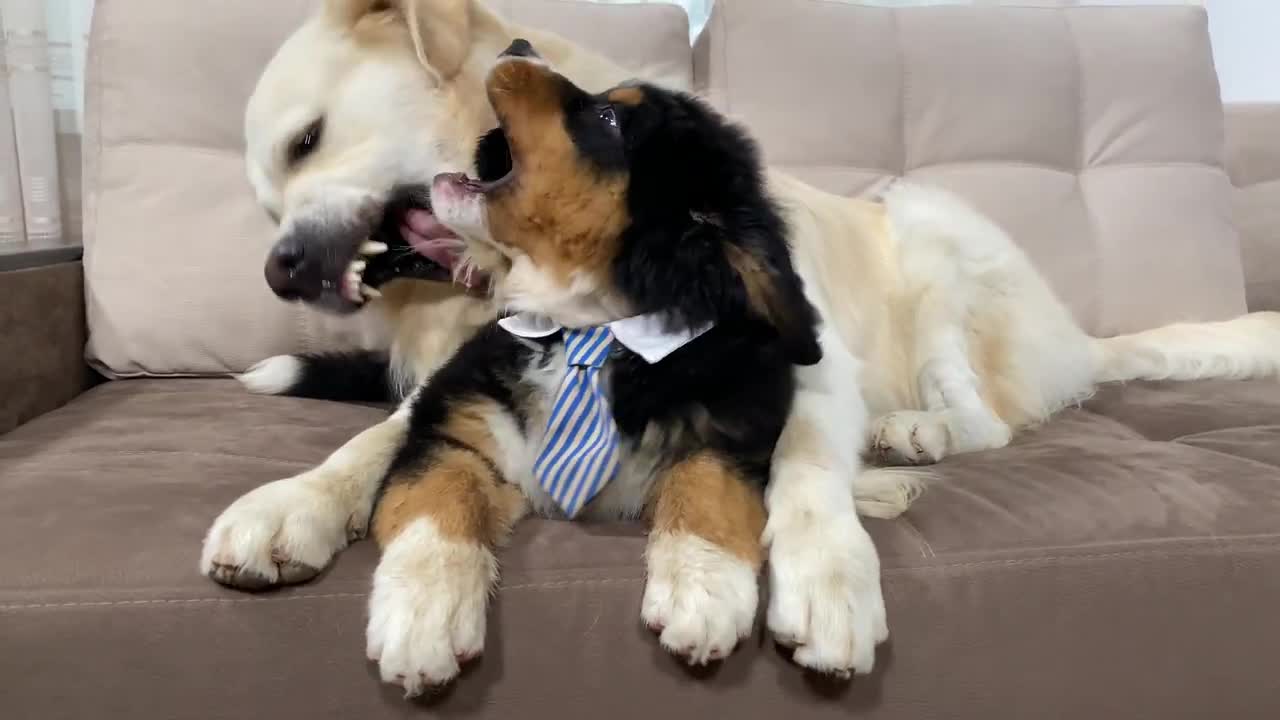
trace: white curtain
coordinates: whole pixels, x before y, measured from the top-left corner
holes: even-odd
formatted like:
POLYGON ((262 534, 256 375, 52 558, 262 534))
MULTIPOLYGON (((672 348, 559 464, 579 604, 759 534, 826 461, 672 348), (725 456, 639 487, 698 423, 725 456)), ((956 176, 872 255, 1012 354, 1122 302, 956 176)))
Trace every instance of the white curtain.
POLYGON ((80 222, 80 136, 82 129, 84 56, 93 0, 0 0, 0 58, 4 58, 0 81, 0 246, 47 246, 78 242, 80 222))

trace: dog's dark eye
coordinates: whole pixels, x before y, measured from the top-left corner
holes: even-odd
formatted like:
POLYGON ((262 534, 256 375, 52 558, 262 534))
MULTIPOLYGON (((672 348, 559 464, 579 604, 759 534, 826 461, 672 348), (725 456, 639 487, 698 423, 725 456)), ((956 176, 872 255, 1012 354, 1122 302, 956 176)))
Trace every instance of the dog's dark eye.
POLYGON ((310 125, 291 143, 288 153, 288 163, 292 165, 297 164, 315 151, 320 142, 323 129, 323 119, 318 119, 310 125))
POLYGON ((609 126, 614 129, 618 129, 618 120, 614 108, 610 105, 605 105, 598 108, 598 114, 600 119, 609 126))

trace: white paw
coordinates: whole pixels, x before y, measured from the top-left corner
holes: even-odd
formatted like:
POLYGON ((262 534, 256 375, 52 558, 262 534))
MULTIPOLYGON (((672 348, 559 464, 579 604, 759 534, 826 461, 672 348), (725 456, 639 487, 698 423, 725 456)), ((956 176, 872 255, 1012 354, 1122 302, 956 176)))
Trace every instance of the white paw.
POLYGON ((811 670, 841 677, 869 673, 874 667, 875 647, 889 637, 881 589, 878 558, 874 545, 852 510, 828 514, 810 513, 807 518, 792 517, 786 525, 776 524, 771 516, 764 535, 770 546, 769 560, 771 594, 767 625, 779 643, 795 648, 793 661, 811 670))
POLYGON ((404 688, 406 697, 417 696, 430 689, 446 685, 458 675, 462 665, 483 652, 488 594, 497 576, 497 563, 492 553, 481 544, 456 541, 441 536, 430 519, 421 519, 408 526, 388 545, 374 575, 367 632, 367 656, 379 664, 381 680, 404 688))
POLYGON ((262 485, 239 498, 215 520, 205 539, 200 562, 200 571, 221 584, 246 590, 263 590, 277 585, 300 583, 314 578, 349 541, 363 536, 367 524, 369 508, 349 508, 312 473, 262 485))
POLYGON ((298 358, 291 355, 281 355, 268 358, 255 364, 237 378, 250 392, 258 394, 275 395, 284 394, 298 382, 303 373, 303 362, 298 358))
POLYGON ((873 424, 871 450, 878 464, 885 465, 920 465, 937 463, 947 454, 950 437, 945 417, 939 413, 919 411, 897 411, 882 416, 873 424))
POLYGON ((741 639, 749 635, 754 622, 758 599, 758 582, 756 570, 746 561, 699 537, 687 534, 665 533, 651 538, 647 552, 648 574, 642 605, 642 621, 658 634, 662 647, 693 665, 702 665, 727 657, 741 639))

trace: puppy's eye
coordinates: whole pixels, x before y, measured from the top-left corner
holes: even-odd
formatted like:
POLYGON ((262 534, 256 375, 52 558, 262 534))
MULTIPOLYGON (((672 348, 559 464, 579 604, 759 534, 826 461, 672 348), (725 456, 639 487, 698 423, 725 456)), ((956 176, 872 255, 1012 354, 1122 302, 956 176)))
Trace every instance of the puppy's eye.
POLYGON ((321 139, 323 128, 323 117, 310 124, 290 145, 288 152, 288 164, 294 165, 300 162, 313 153, 318 147, 321 139))
POLYGON ((598 108, 598 115, 602 122, 614 129, 618 129, 618 120, 614 108, 610 105, 605 105, 598 108))

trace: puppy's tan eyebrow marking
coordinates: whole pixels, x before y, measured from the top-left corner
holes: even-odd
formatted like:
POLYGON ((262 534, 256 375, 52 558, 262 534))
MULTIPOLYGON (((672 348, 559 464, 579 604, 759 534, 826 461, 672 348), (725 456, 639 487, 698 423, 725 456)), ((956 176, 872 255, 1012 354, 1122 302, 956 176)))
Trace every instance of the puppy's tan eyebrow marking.
POLYGON ((619 87, 609 92, 607 96, 610 102, 630 106, 636 106, 642 104, 646 98, 644 92, 641 88, 635 87, 619 87))

